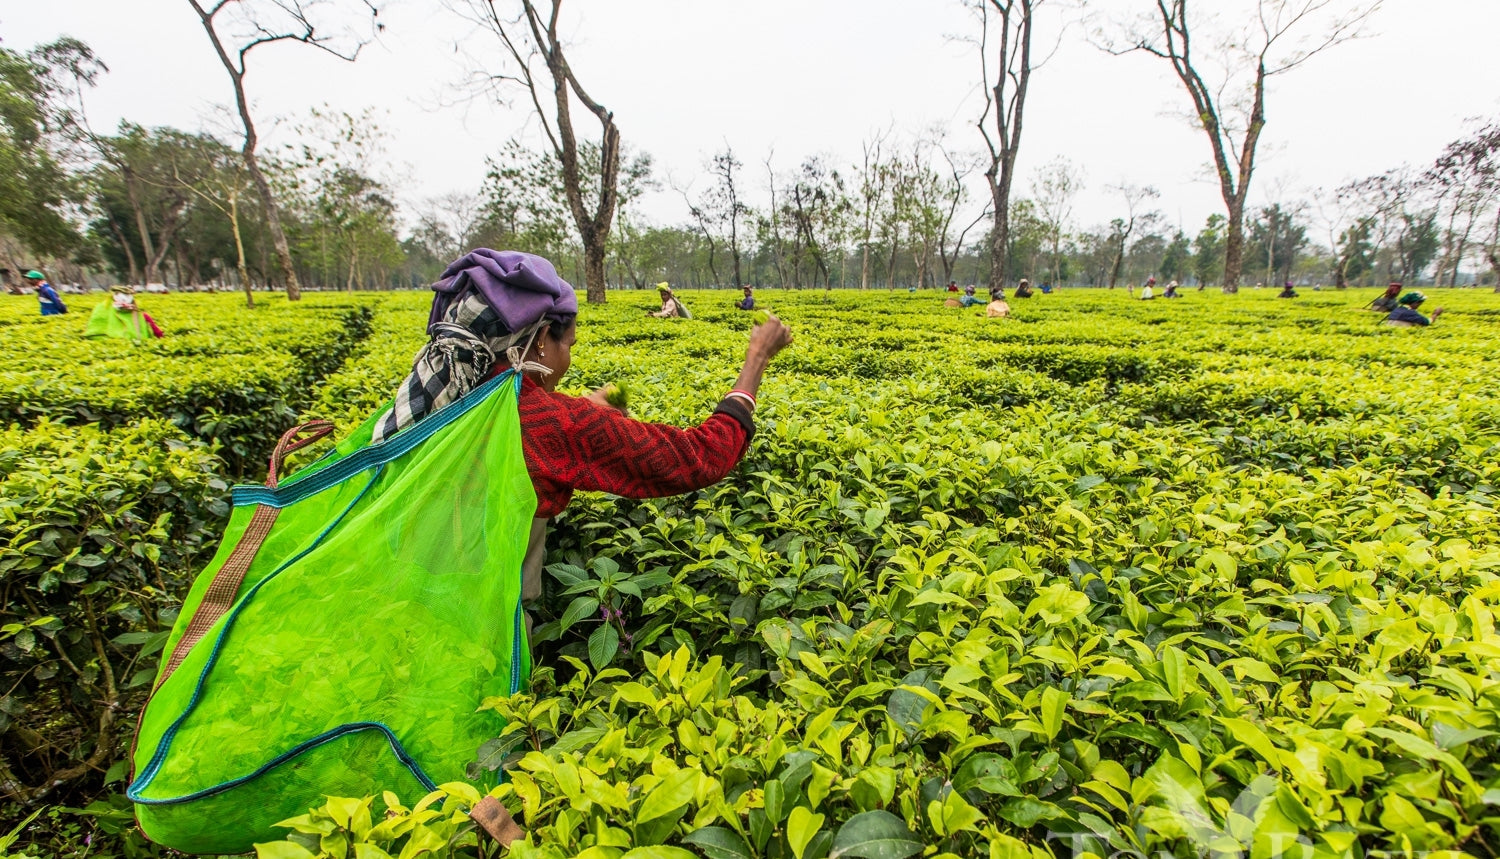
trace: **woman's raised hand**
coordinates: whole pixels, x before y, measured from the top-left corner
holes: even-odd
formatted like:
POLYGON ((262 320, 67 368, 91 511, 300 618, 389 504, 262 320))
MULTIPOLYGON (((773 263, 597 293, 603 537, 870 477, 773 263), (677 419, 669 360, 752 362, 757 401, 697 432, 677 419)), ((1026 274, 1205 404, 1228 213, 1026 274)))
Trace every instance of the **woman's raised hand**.
POLYGON ((766 321, 756 325, 752 328, 747 356, 747 360, 764 365, 783 349, 794 341, 791 329, 775 316, 771 314, 766 321))

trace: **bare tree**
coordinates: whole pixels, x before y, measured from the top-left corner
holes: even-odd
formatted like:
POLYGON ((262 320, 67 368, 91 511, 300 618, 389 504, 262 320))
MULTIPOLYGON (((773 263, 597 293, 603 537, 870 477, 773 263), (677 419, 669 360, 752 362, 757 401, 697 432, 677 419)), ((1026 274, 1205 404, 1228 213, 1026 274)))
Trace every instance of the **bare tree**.
POLYGON ((985 208, 954 236, 953 229, 959 211, 969 199, 968 177, 982 166, 982 157, 974 153, 952 153, 939 142, 936 147, 945 161, 944 180, 940 188, 944 198, 937 248, 943 271, 942 278, 945 283, 953 279, 953 270, 962 251, 968 234, 982 221, 993 214, 985 208))
POLYGON ((1356 198, 1344 188, 1319 188, 1312 192, 1311 197, 1316 222, 1324 231, 1332 257, 1332 271, 1337 289, 1346 289, 1349 284, 1351 264, 1357 266, 1362 234, 1368 231, 1369 224, 1362 225, 1356 215, 1356 198))
POLYGON ((859 207, 859 222, 858 231, 861 253, 861 290, 869 289, 871 252, 876 222, 880 209, 887 197, 887 186, 890 175, 883 158, 882 152, 889 131, 880 131, 862 144, 863 156, 857 200, 859 207))
POLYGON ((1114 243, 1114 256, 1108 283, 1110 289, 1115 288, 1120 274, 1129 239, 1139 221, 1147 216, 1139 210, 1146 200, 1159 197, 1159 191, 1152 187, 1121 183, 1107 188, 1121 195, 1126 204, 1127 217, 1113 220, 1111 238, 1114 243))
POLYGON ((675 188, 686 204, 693 220, 707 247, 707 259, 710 276, 716 286, 720 283, 716 261, 718 249, 717 226, 716 219, 709 210, 709 204, 703 197, 695 201, 686 188, 675 188))
POLYGON ((1105 45, 1113 54, 1141 51, 1169 62, 1192 100, 1194 121, 1209 138, 1216 175, 1228 214, 1223 292, 1237 292, 1243 265, 1245 204, 1254 171, 1257 148, 1266 122, 1266 89, 1269 79, 1288 73, 1330 47, 1357 37, 1381 0, 1355 6, 1342 14, 1335 13, 1342 0, 1255 0, 1254 23, 1244 31, 1228 35, 1210 52, 1207 66, 1193 39, 1202 33, 1189 20, 1189 0, 1154 0, 1156 8, 1147 21, 1136 25, 1122 46, 1105 45), (1223 56, 1223 85, 1211 84, 1204 76, 1214 77, 1213 62, 1216 55, 1223 56), (1305 32, 1322 24, 1318 35, 1308 37, 1305 32))
POLYGON ((990 238, 990 289, 1004 288, 1008 277, 1010 200, 1016 161, 1021 143, 1024 111, 1033 67, 1032 40, 1035 11, 1045 0, 963 0, 979 20, 981 33, 978 41, 985 106, 977 125, 986 143, 989 164, 985 173, 990 192, 994 222, 990 238))
POLYGON ((421 230, 431 239, 432 249, 441 259, 449 261, 456 259, 475 247, 489 215, 483 199, 476 193, 456 190, 423 200, 420 211, 421 230))
POLYGON ((726 143, 724 150, 714 155, 711 161, 711 171, 716 183, 710 195, 723 228, 727 228, 727 239, 734 266, 734 286, 743 286, 741 221, 750 214, 750 208, 742 202, 739 180, 739 173, 743 165, 736 157, 731 147, 726 143))
POLYGON ((757 224, 762 247, 770 245, 774 265, 780 285, 784 288, 789 285, 786 270, 786 255, 781 208, 778 198, 779 179, 773 166, 774 160, 774 148, 766 156, 763 163, 766 169, 770 203, 769 208, 757 224))
MULTIPOLYGON (((274 193, 262 170, 256 154, 259 136, 251 113, 245 85, 249 54, 261 46, 283 42, 296 42, 311 46, 345 61, 353 62, 369 38, 353 36, 349 29, 313 20, 320 7, 341 5, 334 0, 215 0, 186 0, 197 15, 233 85, 236 104, 244 132, 242 156, 261 200, 289 300, 300 299, 300 288, 274 193)), ((380 7, 372 0, 348 0, 367 13, 376 31, 384 27, 375 21, 380 7)))
MULTIPOLYGON (((1492 215, 1495 219, 1491 234, 1500 237, 1500 123, 1491 122, 1469 136, 1450 143, 1423 177, 1437 185, 1448 208, 1448 224, 1445 234, 1445 251, 1437 275, 1437 283, 1441 284, 1444 270, 1449 270, 1449 285, 1456 285, 1461 262, 1476 228, 1483 235, 1483 220, 1492 215)), ((1476 241, 1487 261, 1500 276, 1500 250, 1495 239, 1476 241)), ((1495 290, 1500 293, 1500 279, 1495 290)))
POLYGON ((721 283, 716 260, 721 244, 727 248, 733 263, 734 286, 742 286, 742 258, 741 223, 750 210, 740 199, 739 173, 743 165, 727 144, 723 152, 714 153, 706 165, 713 183, 710 187, 695 197, 691 195, 689 187, 674 187, 682 197, 697 228, 707 245, 710 274, 716 284, 721 283))
POLYGON ((1058 157, 1039 168, 1032 182, 1032 195, 1043 220, 1046 224, 1051 248, 1051 280, 1055 283, 1061 279, 1062 243, 1066 236, 1074 199, 1084 186, 1083 170, 1063 156, 1058 157))
POLYGON ((564 195, 584 250, 584 272, 589 303, 605 303, 607 290, 605 264, 613 219, 619 202, 621 136, 612 112, 586 92, 567 59, 559 25, 562 0, 519 0, 519 13, 513 16, 502 10, 511 8, 510 0, 449 0, 454 10, 500 42, 507 67, 494 71, 479 68, 470 79, 477 92, 485 92, 502 101, 504 91, 517 88, 525 92, 560 169, 564 195), (574 98, 599 122, 598 148, 580 146, 573 118, 574 98), (598 165, 583 165, 582 156, 597 154, 598 165), (597 181, 596 187, 584 187, 590 178, 597 181))

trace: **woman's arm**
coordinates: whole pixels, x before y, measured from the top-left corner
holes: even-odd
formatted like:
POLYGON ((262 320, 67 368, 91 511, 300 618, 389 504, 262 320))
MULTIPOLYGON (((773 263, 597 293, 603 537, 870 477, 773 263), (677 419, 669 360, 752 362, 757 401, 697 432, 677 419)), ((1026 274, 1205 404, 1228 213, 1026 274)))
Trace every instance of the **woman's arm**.
POLYGON ((775 316, 771 316, 768 321, 753 328, 745 362, 733 388, 756 397, 764 373, 771 360, 794 340, 791 330, 775 316))
POLYGON ((632 498, 662 497, 700 489, 724 479, 744 455, 754 431, 753 401, 770 360, 793 340, 790 329, 774 318, 752 330, 746 361, 733 389, 751 397, 727 396, 702 425, 687 429, 635 421, 605 402, 602 388, 581 400, 555 395, 546 410, 553 413, 545 420, 527 421, 528 407, 523 400, 523 421, 535 463, 544 478, 572 489, 601 491, 632 498))

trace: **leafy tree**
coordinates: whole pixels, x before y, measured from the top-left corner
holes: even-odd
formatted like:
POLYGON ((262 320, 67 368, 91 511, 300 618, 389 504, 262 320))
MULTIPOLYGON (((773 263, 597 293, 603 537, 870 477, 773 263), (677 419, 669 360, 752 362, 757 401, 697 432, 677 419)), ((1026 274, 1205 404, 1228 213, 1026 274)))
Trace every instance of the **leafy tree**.
POLYGON ((1126 183, 1110 187, 1119 194, 1125 202, 1127 214, 1125 218, 1114 219, 1111 223, 1111 238, 1114 248, 1114 260, 1110 273, 1108 285, 1111 290, 1116 286, 1131 236, 1140 222, 1148 219, 1154 222, 1159 216, 1155 213, 1145 213, 1140 210, 1146 200, 1160 197, 1159 190, 1149 186, 1138 186, 1126 183))
MULTIPOLYGON (((552 153, 530 149, 517 140, 508 141, 498 156, 489 159, 489 171, 480 193, 482 216, 474 227, 475 244, 495 247, 506 246, 519 248, 551 258, 561 271, 569 267, 563 261, 572 259, 587 277, 587 255, 565 203, 564 178, 561 166, 552 153)), ((655 184, 653 158, 647 153, 626 153, 622 157, 616 203, 622 211, 655 184)), ((581 146, 580 165, 597 165, 601 162, 591 143, 581 146)), ((585 187, 594 187, 594 180, 585 176, 585 187)))
POLYGON ((386 280, 387 273, 405 259, 396 237, 396 206, 390 188, 375 175, 375 165, 381 161, 382 132, 368 111, 360 116, 314 110, 311 120, 301 129, 300 142, 288 160, 290 193, 295 202, 293 234, 298 261, 308 266, 324 287, 340 282, 348 290, 386 280))
POLYGON ((813 156, 804 161, 790 183, 783 189, 782 218, 790 228, 791 238, 789 245, 793 285, 798 288, 803 284, 803 267, 810 264, 817 277, 826 288, 832 285, 831 255, 839 248, 846 225, 845 220, 852 207, 846 192, 843 178, 837 169, 829 168, 820 158, 813 156))
POLYGON ((1159 271, 1163 279, 1184 281, 1192 274, 1193 253, 1191 241, 1187 235, 1178 229, 1166 246, 1159 265, 1159 271))
POLYGON ((1034 200, 1022 199, 1014 202, 1009 220, 1010 235, 1007 270, 1015 274, 1018 278, 1034 276, 1051 236, 1050 226, 1040 214, 1034 200))
POLYGON ((201 186, 214 170, 214 158, 223 146, 211 138, 165 127, 150 129, 124 121, 117 135, 110 137, 90 136, 101 160, 90 175, 95 206, 107 228, 94 231, 98 235, 112 238, 119 244, 115 251, 123 254, 131 280, 143 285, 162 281, 161 271, 190 205, 198 198, 192 189, 201 186))
POLYGON ((1352 281, 1356 281, 1374 268, 1373 249, 1371 238, 1375 225, 1375 220, 1372 216, 1359 219, 1339 236, 1334 258, 1335 264, 1334 272, 1336 284, 1339 288, 1344 288, 1352 281))
POLYGON ((1290 279, 1299 253, 1307 244, 1306 227, 1296 223, 1297 212, 1284 210, 1279 203, 1261 209, 1257 218, 1250 225, 1249 260, 1257 262, 1265 283, 1279 283, 1290 279))
POLYGON ((1193 272, 1201 289, 1221 276, 1223 272, 1225 249, 1225 231, 1226 219, 1221 215, 1215 214, 1209 216, 1204 227, 1194 240, 1194 253, 1193 272))
POLYGON ((1033 182, 1033 195, 1040 216, 1047 225, 1050 250, 1050 277, 1053 282, 1061 282, 1064 278, 1065 259, 1062 250, 1067 237, 1074 199, 1084 186, 1084 172, 1063 156, 1059 156, 1038 170, 1033 182))
POLYGON ((58 78, 67 76, 67 62, 80 59, 77 70, 91 82, 103 64, 90 65, 93 55, 84 43, 68 40, 39 48, 28 56, 0 47, 0 238, 8 237, 19 243, 20 248, 10 248, 8 264, 14 274, 29 268, 14 256, 20 249, 34 254, 56 256, 77 248, 81 237, 68 215, 69 200, 76 192, 58 154, 59 100, 67 95, 58 78))
POLYGON ((1399 262, 1399 279, 1404 281, 1417 279, 1436 258, 1440 244, 1436 209, 1416 212, 1403 212, 1400 216, 1400 226, 1397 232, 1394 258, 1399 262))

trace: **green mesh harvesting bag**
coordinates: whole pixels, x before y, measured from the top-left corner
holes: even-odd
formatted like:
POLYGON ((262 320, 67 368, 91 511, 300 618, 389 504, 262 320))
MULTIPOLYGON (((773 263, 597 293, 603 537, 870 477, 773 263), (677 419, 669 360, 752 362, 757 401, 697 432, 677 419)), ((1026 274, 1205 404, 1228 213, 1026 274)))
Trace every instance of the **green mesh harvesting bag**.
POLYGON ((292 441, 298 432, 326 435, 332 427, 311 425, 289 433, 276 453, 267 487, 235 487, 234 510, 218 554, 194 583, 166 645, 160 674, 140 722, 129 795, 145 835, 162 844, 193 853, 231 853, 286 836, 274 823, 305 812, 325 795, 362 797, 390 789, 405 797, 421 796, 440 783, 460 779, 479 746, 503 727, 492 713, 475 712, 482 698, 516 693, 530 673, 520 605, 521 567, 537 500, 523 460, 518 413, 519 377, 509 371, 382 443, 371 443, 374 417, 328 456, 277 484, 277 464, 286 453, 313 440, 292 441))

